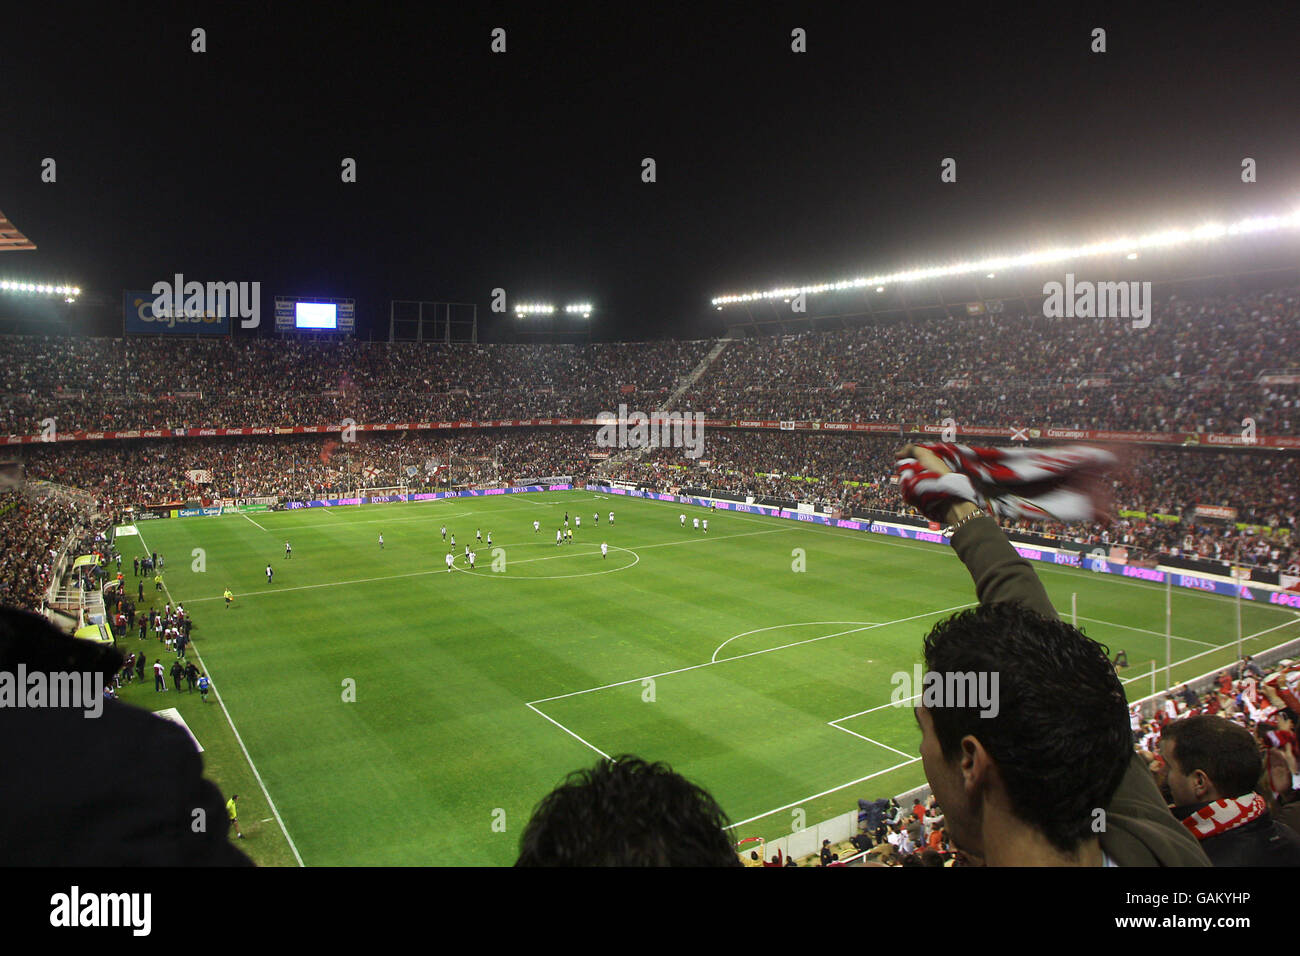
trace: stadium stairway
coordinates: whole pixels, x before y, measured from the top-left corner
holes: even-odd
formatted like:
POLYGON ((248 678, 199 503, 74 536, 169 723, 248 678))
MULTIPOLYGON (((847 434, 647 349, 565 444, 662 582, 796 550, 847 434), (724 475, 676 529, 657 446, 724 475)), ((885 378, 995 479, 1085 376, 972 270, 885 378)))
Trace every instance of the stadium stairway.
POLYGON ((678 381, 674 389, 657 410, 662 411, 669 411, 687 390, 693 386, 722 352, 732 339, 728 336, 720 339, 709 352, 693 370, 678 381))
MULTIPOLYGON (((700 378, 728 345, 733 338, 729 335, 718 340, 708 353, 693 370, 677 380, 671 393, 657 408, 655 412, 664 412, 671 411, 676 403, 700 378)), ((597 474, 606 475, 611 474, 618 466, 634 461, 645 455, 650 450, 642 448, 620 450, 596 468, 597 474)))

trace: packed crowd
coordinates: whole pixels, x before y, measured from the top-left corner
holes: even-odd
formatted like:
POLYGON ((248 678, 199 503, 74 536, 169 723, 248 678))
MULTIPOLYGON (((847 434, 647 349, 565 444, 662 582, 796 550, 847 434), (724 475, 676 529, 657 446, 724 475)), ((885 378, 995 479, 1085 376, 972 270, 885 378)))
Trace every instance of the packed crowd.
MULTIPOLYGON (((850 330, 731 341, 676 406, 719 418, 936 423, 947 417, 969 425, 1238 432, 1249 417, 1260 434, 1294 434, 1299 426, 1297 384, 1262 384, 1261 374, 1282 371, 1300 336, 1300 289, 1159 301, 1145 330, 1118 319, 1054 319, 1008 312, 936 321, 885 320, 850 330)), ((268 339, 101 339, 10 337, 5 343, 7 360, 0 372, 0 428, 15 434, 36 434, 53 417, 59 430, 312 425, 339 423, 594 416, 624 403, 651 411, 700 363, 713 343, 703 340, 558 345, 326 342, 268 339)))
POLYGON ((0 369, 0 429, 14 434, 40 433, 42 421, 54 417, 61 431, 200 427, 283 426, 339 423, 347 419, 363 423, 590 416, 623 403, 644 409, 657 408, 677 382, 704 358, 711 342, 695 341, 569 345, 450 345, 435 343, 314 342, 259 339, 177 340, 165 338, 98 339, 11 337, 4 342, 7 360, 0 369))
POLYGON ((470 431, 449 435, 427 433, 356 433, 356 442, 341 442, 338 436, 298 436, 255 439, 223 438, 99 442, 83 450, 61 445, 33 445, 23 450, 28 479, 44 479, 91 492, 105 510, 112 511, 136 504, 265 496, 312 497, 370 487, 393 487, 404 483, 414 490, 424 490, 455 481, 514 482, 534 477, 587 474, 592 464, 587 453, 596 450, 591 428, 548 428, 470 431), (190 471, 208 471, 212 481, 198 485, 186 476, 190 471), (417 474, 409 479, 406 470, 415 467, 417 474))
POLYGON ((1259 385, 1258 376, 1287 364, 1281 355, 1300 338, 1300 290, 1288 289, 1269 293, 1157 303, 1149 329, 1114 319, 1053 319, 1009 313, 964 317, 941 322, 891 321, 843 331, 731 342, 682 400, 682 405, 712 417, 935 423, 949 416, 961 424, 989 426, 1033 425, 1072 428, 1240 432, 1243 418, 1252 417, 1260 434, 1290 434, 1299 422, 1296 385, 1259 385))
MULTIPOLYGON (((1290 541, 1300 507, 1300 460, 1293 455, 1246 453, 1214 449, 1154 448, 1134 453, 1112 481, 1111 521, 1071 525, 1021 522, 1018 529, 1053 534, 1091 545, 1120 545, 1144 554, 1161 554, 1264 566, 1274 570, 1300 574, 1300 553, 1290 541), (1195 514, 1197 504, 1236 508, 1236 522, 1217 521, 1195 514), (1235 522, 1251 527, 1237 530, 1235 522)), ((741 431, 707 429, 702 457, 693 461, 677 449, 657 449, 633 461, 617 463, 614 478, 665 490, 675 487, 699 487, 715 492, 824 504, 851 513, 908 511, 893 480, 893 455, 900 437, 741 431)))
POLYGON ((5 490, 0 496, 0 605, 39 609, 50 584, 55 560, 64 543, 75 528, 90 526, 89 510, 73 501, 53 496, 39 497, 16 490, 5 490))

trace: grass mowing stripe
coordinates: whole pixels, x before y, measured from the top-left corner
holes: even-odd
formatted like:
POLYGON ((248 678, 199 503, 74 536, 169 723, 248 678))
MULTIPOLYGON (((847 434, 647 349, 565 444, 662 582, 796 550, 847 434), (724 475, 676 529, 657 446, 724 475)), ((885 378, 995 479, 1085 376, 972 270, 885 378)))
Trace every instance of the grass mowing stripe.
POLYGON ((529 703, 527 706, 536 713, 541 716, 603 757, 608 760, 613 761, 613 758, 579 735, 529 703))
MULTIPOLYGON (((210 678, 210 686, 243 753, 254 776, 300 867, 306 866, 275 805, 231 717, 215 681, 210 678)), ((196 644, 194 649, 205 674, 210 673, 196 644)), ((148 546, 137 526, 137 535, 142 546, 148 554, 148 546)), ((171 603, 176 603, 164 581, 163 589, 171 603)))

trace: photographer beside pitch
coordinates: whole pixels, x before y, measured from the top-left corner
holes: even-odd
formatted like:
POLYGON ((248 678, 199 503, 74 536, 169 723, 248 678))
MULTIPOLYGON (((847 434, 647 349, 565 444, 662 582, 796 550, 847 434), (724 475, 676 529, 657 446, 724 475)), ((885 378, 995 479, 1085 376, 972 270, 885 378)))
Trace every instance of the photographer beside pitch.
MULTIPOLYGON (((969 450, 952 445, 929 447, 908 444, 896 453, 904 498, 928 517, 952 529, 951 545, 974 579, 980 605, 936 624, 924 641, 927 673, 998 673, 1000 700, 995 715, 982 717, 979 707, 915 707, 922 734, 921 755, 927 779, 944 812, 952 843, 991 866, 1209 866, 1209 860, 1192 835, 1174 818, 1133 747, 1125 692, 1103 647, 1059 619, 1030 563, 1019 556, 994 520, 975 503, 983 499, 970 479, 944 463, 969 450)), ((976 462, 977 477, 1010 471, 1000 462, 981 473, 976 462)), ((1010 462, 1029 475, 1035 462, 1010 462)), ((1063 481, 1052 490, 1070 495, 1063 481)))

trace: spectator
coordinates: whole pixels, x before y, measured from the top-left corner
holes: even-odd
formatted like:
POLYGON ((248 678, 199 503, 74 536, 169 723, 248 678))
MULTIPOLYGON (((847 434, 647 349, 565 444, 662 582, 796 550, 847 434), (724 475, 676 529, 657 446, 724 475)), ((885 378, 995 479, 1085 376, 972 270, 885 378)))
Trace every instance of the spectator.
MULTIPOLYGON (((0 864, 7 866, 137 866, 252 865, 228 841, 225 827, 211 824, 222 821, 220 791, 202 776, 202 762, 189 737, 177 726, 119 701, 105 699, 99 719, 84 719, 81 711, 68 708, 0 708, 0 766, 23 770, 0 774, 0 864), (211 825, 197 831, 191 826, 193 808, 203 808, 211 825), (129 741, 133 760, 123 761, 122 741, 129 741)), ((22 663, 30 673, 73 672, 111 674, 120 665, 121 654, 59 632, 38 616, 10 609, 0 609, 0 671, 13 672, 22 663)))
POLYGON ((1257 743, 1246 730, 1220 717, 1198 716, 1171 723, 1162 734, 1161 751, 1169 770, 1168 778, 1177 816, 1197 839, 1215 866, 1300 866, 1300 835, 1274 820, 1263 795, 1256 790, 1263 768, 1257 743))
MULTIPOLYGON (((973 577, 981 604, 937 624, 925 639, 926 673, 998 675, 997 709, 967 703, 915 709, 923 734, 921 753, 928 782, 944 811, 951 842, 995 865, 1208 865, 1204 853, 1170 815, 1145 766, 1132 750, 1125 694, 1105 649, 1059 620, 1030 564, 1016 553, 994 522, 969 503, 953 501, 943 506, 943 520, 958 527, 951 544, 973 577), (1099 840, 1093 826, 1098 809, 1105 809, 1106 827, 1099 840)), ((908 445, 898 453, 941 475, 949 470, 929 450, 908 445)))
POLYGON ((725 833, 728 819, 709 793, 674 772, 664 763, 651 764, 632 756, 621 756, 612 761, 602 761, 590 770, 574 772, 567 781, 542 800, 523 832, 517 866, 736 866, 740 863, 725 833))

